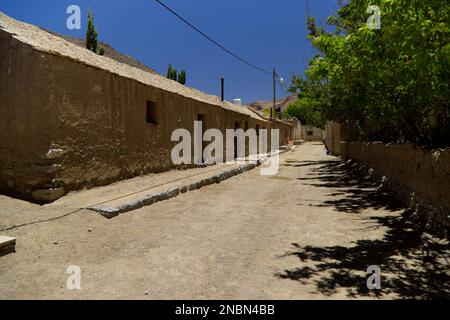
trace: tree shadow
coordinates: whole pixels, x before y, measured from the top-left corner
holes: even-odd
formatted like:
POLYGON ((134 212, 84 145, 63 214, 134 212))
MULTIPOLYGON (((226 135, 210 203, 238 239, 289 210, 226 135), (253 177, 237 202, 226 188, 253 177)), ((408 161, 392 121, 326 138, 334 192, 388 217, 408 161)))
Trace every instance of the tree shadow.
POLYGON ((337 211, 351 213, 359 213, 368 208, 381 209, 392 211, 397 211, 404 208, 395 197, 386 190, 374 179, 372 175, 355 162, 345 162, 341 160, 332 160, 327 162, 322 162, 320 166, 313 168, 308 178, 297 178, 301 181, 319 181, 319 183, 304 183, 308 185, 322 188, 339 189, 332 194, 337 195, 339 194, 344 196, 336 199, 326 201, 316 206, 323 207, 334 207, 337 211))
MULTIPOLYGON (((377 228, 382 227, 387 230, 381 239, 373 240, 358 240, 349 247, 340 246, 314 247, 294 243, 292 249, 280 257, 294 256, 307 265, 275 274, 278 278, 297 281, 303 284, 313 284, 317 293, 330 296, 344 289, 348 298, 395 297, 406 299, 450 299, 450 251, 448 242, 434 238, 424 231, 425 223, 419 215, 402 207, 397 200, 388 193, 364 170, 354 163, 339 161, 330 161, 311 169, 311 176, 320 182, 311 185, 323 188, 333 188, 331 196, 335 195, 340 197, 317 205, 321 207, 332 206, 339 212, 351 213, 357 215, 367 208, 381 209, 399 213, 386 216, 376 215, 361 217, 375 223, 377 228), (368 290, 367 280, 370 275, 366 272, 368 267, 374 265, 379 266, 381 270, 381 290, 368 290)), ((310 181, 309 178, 299 180, 310 181)))
POLYGON ((330 161, 316 161, 310 160, 312 161, 306 160, 304 161, 288 160, 283 164, 281 164, 281 166, 292 167, 305 167, 312 166, 325 165, 330 163, 330 161))

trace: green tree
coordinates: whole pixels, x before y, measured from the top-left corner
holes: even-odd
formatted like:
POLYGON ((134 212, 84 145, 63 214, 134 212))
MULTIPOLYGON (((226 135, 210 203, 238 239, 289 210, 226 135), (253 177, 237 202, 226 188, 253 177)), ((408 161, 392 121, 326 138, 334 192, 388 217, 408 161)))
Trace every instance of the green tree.
POLYGON ((94 15, 93 13, 90 9, 88 12, 88 22, 86 36, 86 48, 91 51, 98 54, 103 55, 104 55, 105 51, 104 48, 98 47, 98 39, 97 41, 98 34, 95 27, 94 22, 94 15))
POLYGON ((169 64, 168 68, 167 77, 168 79, 172 79, 173 73, 173 69, 171 64, 169 64))
POLYGON ((98 40, 97 42, 97 40, 98 34, 94 25, 94 17, 93 12, 89 9, 88 16, 88 21, 86 37, 86 48, 91 51, 97 53, 98 40))
POLYGON ((405 141, 436 146, 448 146, 450 139, 450 96, 449 83, 450 47, 449 2, 445 0, 348 0, 343 3, 336 15, 328 19, 328 23, 335 27, 333 33, 317 27, 314 18, 308 19, 309 37, 319 54, 313 57, 304 78, 294 77, 292 90, 299 92, 299 96, 311 99, 312 105, 328 119, 353 125, 365 140, 405 141), (370 29, 367 24, 367 20, 370 15, 366 11, 369 5, 378 5, 381 10, 382 29, 370 29))
POLYGON ((289 105, 284 112, 284 117, 294 117, 298 119, 304 125, 311 127, 324 128, 325 124, 325 120, 320 111, 319 111, 314 108, 312 100, 308 98, 302 98, 290 104, 289 105))
POLYGON ((172 73, 171 79, 175 81, 179 80, 178 79, 178 73, 177 69, 173 68, 172 73))
POLYGON ((181 71, 178 77, 178 82, 183 85, 187 84, 186 83, 186 72, 185 70, 181 70, 181 71))
POLYGON ((178 73, 176 69, 171 66, 173 65, 169 64, 167 75, 167 78, 172 80, 177 81, 178 79, 178 73))
POLYGON ((262 111, 262 112, 265 116, 270 117, 272 116, 272 112, 270 108, 264 108, 262 111))

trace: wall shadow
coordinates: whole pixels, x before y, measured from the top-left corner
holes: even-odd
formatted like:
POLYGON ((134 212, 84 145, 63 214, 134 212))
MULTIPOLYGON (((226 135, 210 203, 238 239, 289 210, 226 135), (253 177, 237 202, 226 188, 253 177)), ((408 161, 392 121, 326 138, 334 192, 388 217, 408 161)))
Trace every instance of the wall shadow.
POLYGON ((450 299, 450 248, 448 242, 434 238, 425 232, 425 223, 417 214, 402 207, 399 202, 375 182, 369 174, 355 163, 336 160, 325 162, 316 162, 317 166, 311 166, 309 177, 300 179, 306 183, 315 180, 311 185, 320 188, 331 188, 329 196, 338 196, 337 198, 316 205, 320 207, 333 207, 336 211, 359 215, 364 209, 371 208, 380 209, 396 212, 389 216, 374 215, 370 217, 360 217, 375 223, 376 227, 388 229, 380 240, 358 240, 351 247, 337 246, 313 247, 293 243, 291 249, 280 257, 294 256, 307 265, 275 274, 277 278, 297 281, 303 284, 313 284, 316 293, 328 296, 344 290, 348 298, 363 298, 392 296, 404 299, 450 299), (381 290, 368 290, 367 285, 367 267, 375 264, 381 268, 382 284, 381 290))

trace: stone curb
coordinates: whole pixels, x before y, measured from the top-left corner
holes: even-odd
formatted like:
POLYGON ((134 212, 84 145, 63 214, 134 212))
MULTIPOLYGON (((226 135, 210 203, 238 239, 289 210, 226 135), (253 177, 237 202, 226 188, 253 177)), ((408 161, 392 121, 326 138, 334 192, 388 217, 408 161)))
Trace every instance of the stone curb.
POLYGON ((0 236, 0 257, 8 254, 16 252, 16 248, 15 250, 16 244, 16 239, 11 237, 5 236, 0 236))
MULTIPOLYGON (((206 178, 165 191, 148 195, 144 198, 132 201, 117 207, 114 207, 102 205, 96 205, 86 208, 89 210, 94 211, 109 219, 116 217, 120 214, 139 209, 143 207, 148 206, 160 201, 168 200, 186 192, 196 190, 208 185, 219 183, 233 177, 254 169, 264 163, 267 159, 262 160, 258 160, 254 162, 241 165, 237 168, 232 169, 222 172, 210 177, 206 178)), ((293 148, 288 150, 281 150, 278 155, 294 150, 293 148)))

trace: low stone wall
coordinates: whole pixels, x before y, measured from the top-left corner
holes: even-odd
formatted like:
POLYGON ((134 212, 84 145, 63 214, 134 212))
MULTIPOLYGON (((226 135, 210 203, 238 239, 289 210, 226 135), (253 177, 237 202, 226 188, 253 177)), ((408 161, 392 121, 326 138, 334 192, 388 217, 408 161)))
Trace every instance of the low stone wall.
POLYGON ((394 144, 351 142, 342 142, 341 149, 344 157, 355 160, 371 168, 379 175, 384 176, 390 190, 398 196, 402 202, 423 215, 428 225, 441 236, 450 236, 450 148, 429 150, 408 144, 394 144))

